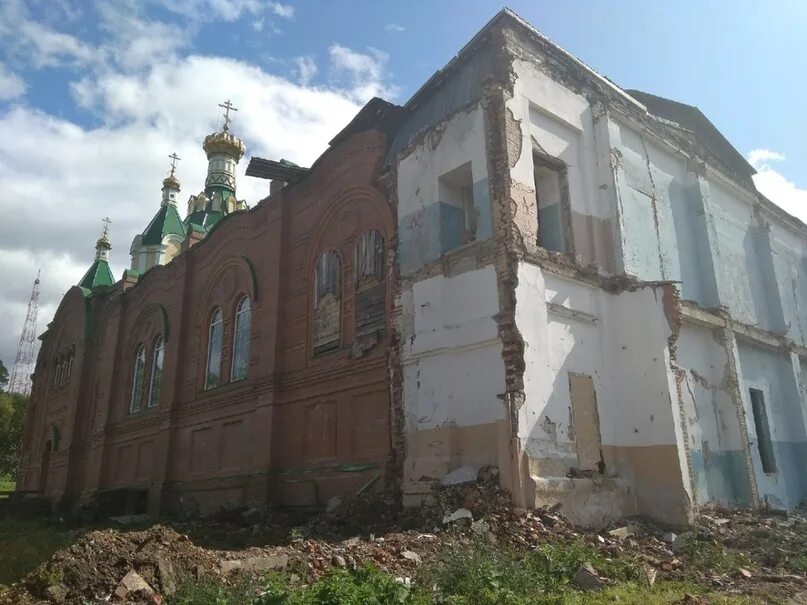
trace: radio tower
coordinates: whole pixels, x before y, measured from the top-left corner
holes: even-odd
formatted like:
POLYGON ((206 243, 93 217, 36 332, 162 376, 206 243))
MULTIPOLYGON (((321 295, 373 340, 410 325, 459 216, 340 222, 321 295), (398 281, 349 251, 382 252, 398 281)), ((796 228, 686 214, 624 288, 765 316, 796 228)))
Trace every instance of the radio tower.
POLYGON ((40 274, 39 271, 34 282, 31 296, 28 305, 27 313, 19 345, 8 388, 8 392, 29 395, 31 391, 31 381, 30 377, 34 368, 34 347, 36 335, 36 325, 38 309, 40 274))

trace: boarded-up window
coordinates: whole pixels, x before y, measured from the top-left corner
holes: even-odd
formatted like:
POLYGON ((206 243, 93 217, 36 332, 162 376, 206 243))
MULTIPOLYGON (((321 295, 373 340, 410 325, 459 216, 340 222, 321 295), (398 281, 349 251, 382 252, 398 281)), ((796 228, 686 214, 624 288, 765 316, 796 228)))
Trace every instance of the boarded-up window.
POLYGON ((355 326, 356 336, 374 333, 383 334, 385 326, 386 291, 384 277, 384 238, 378 230, 372 230, 365 233, 358 239, 355 250, 356 280, 355 326))
POLYGON ((569 373, 569 380, 573 428, 578 460, 578 469, 582 471, 600 470, 601 457, 601 441, 596 396, 591 376, 569 373))
POLYGON ((327 251, 320 256, 316 264, 315 273, 313 348, 315 354, 326 352, 339 348, 340 344, 341 306, 341 263, 339 255, 334 251, 327 251))
POLYGON ((763 392, 759 389, 749 388, 753 416, 757 437, 757 445, 760 458, 764 473, 769 474, 776 473, 777 469, 773 445, 763 392))

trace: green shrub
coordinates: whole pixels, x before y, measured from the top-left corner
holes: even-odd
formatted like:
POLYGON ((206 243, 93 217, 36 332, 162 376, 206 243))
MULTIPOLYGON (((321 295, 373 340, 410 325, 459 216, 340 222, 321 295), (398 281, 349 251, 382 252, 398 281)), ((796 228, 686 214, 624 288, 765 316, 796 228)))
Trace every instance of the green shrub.
POLYGON ((323 579, 308 587, 302 586, 291 586, 286 578, 278 576, 269 579, 262 594, 253 605, 412 605, 416 603, 410 589, 373 565, 368 565, 354 571, 339 569, 333 571, 323 579))

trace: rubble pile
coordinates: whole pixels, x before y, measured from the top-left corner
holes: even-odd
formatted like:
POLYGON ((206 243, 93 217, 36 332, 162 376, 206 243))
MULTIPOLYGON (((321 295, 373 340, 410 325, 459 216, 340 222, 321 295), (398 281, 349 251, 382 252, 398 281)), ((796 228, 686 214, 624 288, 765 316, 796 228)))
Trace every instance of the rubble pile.
MULTIPOLYGON (((702 514, 691 527, 671 530, 643 519, 628 520, 619 525, 597 531, 575 528, 554 510, 523 510, 510 505, 507 494, 498 490, 495 473, 482 474, 479 481, 443 487, 417 509, 400 509, 394 496, 373 494, 330 502, 325 512, 306 516, 295 512, 246 510, 219 521, 203 520, 154 526, 145 531, 92 531, 68 548, 61 551, 0 598, 0 603, 33 603, 140 602, 160 605, 182 582, 208 577, 227 582, 246 574, 257 575, 282 569, 313 582, 335 568, 355 568, 371 562, 406 583, 417 576, 419 568, 458 546, 482 543, 527 550, 549 543, 584 543, 605 557, 635 561, 650 587, 659 579, 690 579, 725 592, 789 596, 807 590, 807 518, 799 515, 768 516, 747 512, 702 514), (205 547, 199 535, 229 536, 231 543, 205 547)), ((587 563, 570 580, 581 589, 595 590, 608 584, 608 579, 587 563)))

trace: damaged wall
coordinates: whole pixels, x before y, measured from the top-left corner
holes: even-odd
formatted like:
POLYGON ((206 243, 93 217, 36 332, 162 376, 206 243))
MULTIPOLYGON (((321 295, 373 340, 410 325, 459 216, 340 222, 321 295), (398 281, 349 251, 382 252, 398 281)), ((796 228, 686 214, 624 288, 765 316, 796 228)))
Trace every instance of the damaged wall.
POLYGON ((750 440, 750 449, 761 497, 765 503, 774 508, 798 506, 807 496, 807 478, 803 462, 807 459, 807 437, 801 403, 800 385, 794 373, 794 369, 800 374, 801 367, 793 368, 790 356, 760 348, 739 340, 738 347, 743 387, 742 392, 750 440), (749 389, 762 391, 775 460, 775 472, 765 472, 761 463, 759 447, 760 436, 755 425, 749 389))
POLYGON ((568 186, 560 205, 552 208, 552 213, 567 211, 567 216, 559 219, 544 212, 543 220, 529 204, 523 208, 521 216, 516 217, 526 251, 532 251, 537 247, 536 234, 541 220, 562 224, 565 219, 568 223, 570 251, 576 254, 582 264, 595 264, 604 272, 613 272, 613 248, 610 204, 605 203, 599 186, 596 150, 597 142, 594 134, 592 110, 587 100, 556 82, 531 63, 523 60, 514 60, 513 67, 516 77, 512 98, 506 103, 513 116, 513 128, 519 128, 522 141, 520 154, 510 172, 515 187, 531 193, 534 205, 535 177, 534 154, 541 158, 551 158, 565 168, 568 186))
POLYGON ((723 506, 748 506, 752 503, 737 407, 729 384, 731 378, 725 346, 721 340, 720 330, 713 331, 705 327, 686 324, 682 327, 677 343, 680 390, 687 425, 693 470, 694 490, 697 502, 702 504, 711 501, 723 506))
POLYGON ((682 465, 677 446, 677 429, 668 366, 667 340, 671 333, 660 289, 647 288, 615 295, 593 286, 562 278, 528 263, 520 264, 516 320, 525 340, 525 402, 519 413, 519 439, 530 462, 530 471, 540 488, 547 489, 546 478, 554 478, 555 489, 590 489, 586 483, 597 483, 597 491, 586 500, 563 500, 566 514, 576 515, 575 506, 591 508, 594 501, 604 520, 635 511, 667 519, 686 520, 686 503, 682 481, 682 465), (579 467, 580 447, 574 425, 575 412, 570 390, 570 375, 592 376, 595 392, 602 449, 601 466, 593 474, 579 467))
POLYGON ((470 241, 482 241, 492 236, 490 199, 485 151, 485 134, 481 108, 477 106, 465 112, 461 111, 429 132, 398 164, 398 226, 400 271, 404 275, 413 271, 470 241), (465 220, 456 204, 448 199, 444 188, 440 187, 441 178, 462 167, 466 167, 468 183, 473 200, 475 227, 473 238, 463 236, 465 220))
POLYGON ((480 467, 489 464, 496 464, 504 412, 499 396, 504 390, 504 370, 495 317, 498 311, 495 270, 491 266, 450 277, 438 276, 417 282, 401 296, 402 325, 405 336, 402 356, 407 443, 407 455, 404 470, 405 491, 408 483, 440 479, 448 472, 466 464, 480 467))

